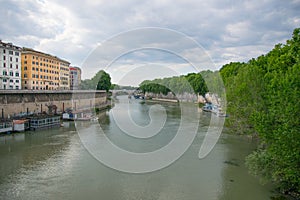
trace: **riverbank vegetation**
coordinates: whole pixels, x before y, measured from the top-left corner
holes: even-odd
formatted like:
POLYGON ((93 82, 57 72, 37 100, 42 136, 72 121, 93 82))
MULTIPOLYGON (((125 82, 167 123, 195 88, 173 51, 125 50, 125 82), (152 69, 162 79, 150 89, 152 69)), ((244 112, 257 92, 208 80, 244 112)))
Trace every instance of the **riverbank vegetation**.
POLYGON ((208 90, 206 86, 205 82, 201 75, 198 73, 190 73, 190 74, 179 76, 177 76, 166 78, 150 80, 146 80, 141 83, 139 89, 145 93, 145 92, 149 92, 158 94, 161 93, 165 95, 169 92, 171 92, 174 94, 181 94, 186 93, 197 94, 205 94, 208 90))
POLYGON ((292 38, 284 44, 278 44, 268 54, 260 56, 245 63, 241 63, 237 62, 224 65, 220 71, 225 85, 228 105, 227 110, 230 116, 226 121, 226 125, 234 132, 240 134, 252 134, 257 136, 260 140, 260 148, 247 157, 246 162, 251 172, 255 175, 260 175, 264 181, 272 181, 277 183, 281 192, 295 196, 299 199, 300 188, 300 103, 300 29, 295 29, 292 38))
POLYGON ((246 158, 246 163, 251 173, 262 178, 263 182, 271 181, 276 184, 281 192, 295 197, 300 199, 300 91, 300 28, 294 30, 292 38, 284 44, 277 44, 270 52, 255 59, 254 58, 245 63, 238 62, 234 62, 224 65, 218 72, 204 71, 197 73, 193 73, 183 76, 143 81, 140 85, 140 89, 144 92, 160 93, 165 94, 171 91, 175 94, 190 93, 197 93, 202 95, 209 91, 213 90, 217 93, 222 94, 222 89, 219 77, 222 77, 226 91, 227 105, 227 112, 230 117, 226 118, 225 124, 233 134, 246 134, 259 138, 260 144, 257 150, 246 158), (208 91, 207 85, 211 86, 208 91))
POLYGON ((91 89, 92 90, 105 90, 108 92, 111 87, 111 79, 110 75, 103 70, 100 70, 93 78, 89 79, 83 80, 80 85, 80 89, 87 90, 91 89))

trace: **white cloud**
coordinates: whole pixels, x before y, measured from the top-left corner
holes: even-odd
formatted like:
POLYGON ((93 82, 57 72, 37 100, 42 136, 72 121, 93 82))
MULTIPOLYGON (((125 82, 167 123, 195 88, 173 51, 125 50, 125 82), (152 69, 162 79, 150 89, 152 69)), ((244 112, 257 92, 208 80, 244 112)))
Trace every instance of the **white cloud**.
MULTIPOLYGON (((118 1, 114 0, 106 1, 98 1, 90 0, 84 1, 68 0, 64 1, 54 0, 19 0, 5 1, 1 1, 0 13, 0 38, 5 41, 13 42, 17 45, 35 48, 68 60, 74 65, 81 66, 89 55, 96 48, 99 43, 103 44, 107 40, 120 32, 142 27, 156 27, 169 28, 182 32, 196 41, 204 47, 218 67, 223 64, 233 61, 246 61, 270 50, 276 43, 283 42, 291 37, 292 30, 298 26, 300 21, 299 13, 300 5, 300 0, 288 1, 277 0, 273 1, 266 0, 240 1, 227 0, 221 1, 215 0, 209 1, 205 0, 201 1, 194 0, 182 1, 167 0, 141 1, 130 0, 118 1)), ((134 42, 149 42, 153 47, 162 48, 174 48, 178 50, 182 47, 184 55, 195 60, 201 61, 202 57, 187 46, 183 41, 174 39, 171 35, 148 35, 146 32, 133 38, 121 38, 119 49, 132 47, 134 42)), ((161 54, 154 55, 152 60, 141 51, 126 59, 133 63, 139 63, 144 58, 147 62, 180 65, 184 64, 178 59, 174 61, 170 60, 172 57, 161 54)), ((82 66, 84 78, 91 77, 96 72, 92 70, 85 71, 87 66, 82 66)), ((93 70, 98 70, 101 64, 108 61, 104 60, 93 70)), ((118 49, 107 49, 107 54, 118 49)))

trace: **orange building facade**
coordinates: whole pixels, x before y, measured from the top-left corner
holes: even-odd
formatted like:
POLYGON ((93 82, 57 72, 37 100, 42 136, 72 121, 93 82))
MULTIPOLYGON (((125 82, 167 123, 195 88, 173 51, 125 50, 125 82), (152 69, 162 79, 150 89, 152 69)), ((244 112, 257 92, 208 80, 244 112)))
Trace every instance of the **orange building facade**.
POLYGON ((69 89, 69 84, 64 81, 61 76, 67 77, 63 74, 69 73, 66 71, 60 74, 62 66, 65 68, 70 65, 70 63, 55 56, 41 52, 28 48, 23 48, 22 53, 21 63, 22 71, 21 69, 22 75, 22 89, 33 90, 52 90, 65 89, 69 89))

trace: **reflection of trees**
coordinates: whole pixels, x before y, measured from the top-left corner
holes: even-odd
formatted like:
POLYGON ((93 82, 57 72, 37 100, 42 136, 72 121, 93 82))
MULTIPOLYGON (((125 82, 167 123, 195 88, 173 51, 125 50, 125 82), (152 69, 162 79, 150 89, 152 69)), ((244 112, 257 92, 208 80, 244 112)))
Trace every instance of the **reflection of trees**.
POLYGON ((105 125, 109 125, 110 123, 110 119, 107 113, 109 111, 104 110, 106 111, 99 112, 97 115, 99 119, 99 123, 105 125))

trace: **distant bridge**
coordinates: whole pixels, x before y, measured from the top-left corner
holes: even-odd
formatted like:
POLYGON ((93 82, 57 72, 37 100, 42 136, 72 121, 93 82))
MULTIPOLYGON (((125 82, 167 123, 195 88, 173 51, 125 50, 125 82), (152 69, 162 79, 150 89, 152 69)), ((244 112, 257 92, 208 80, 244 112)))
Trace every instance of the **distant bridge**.
POLYGON ((135 92, 137 91, 135 90, 129 90, 124 89, 120 90, 109 90, 111 91, 113 96, 122 95, 131 95, 135 92))

